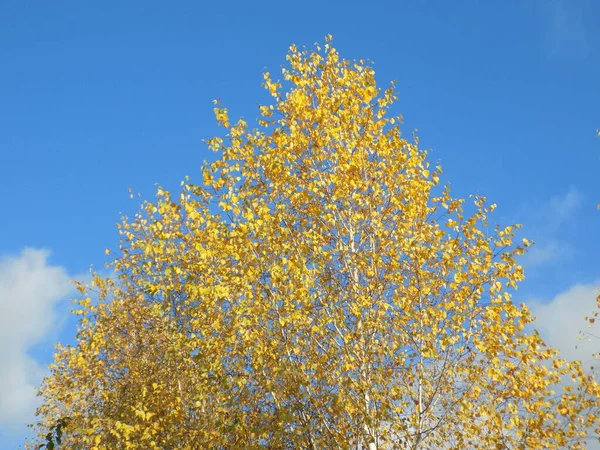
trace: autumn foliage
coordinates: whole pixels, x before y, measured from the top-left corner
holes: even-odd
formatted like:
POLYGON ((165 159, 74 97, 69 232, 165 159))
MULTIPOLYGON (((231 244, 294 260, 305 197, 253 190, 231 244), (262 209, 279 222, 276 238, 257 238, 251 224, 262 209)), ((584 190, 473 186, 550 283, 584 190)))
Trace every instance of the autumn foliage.
POLYGON ((487 222, 495 206, 479 196, 467 201, 456 198, 440 183, 441 167, 431 167, 427 153, 401 134, 399 120, 387 111, 396 99, 393 86, 383 91, 376 86, 373 69, 364 62, 346 61, 329 43, 312 51, 291 47, 280 82, 265 73, 264 85, 273 97, 272 105, 261 106, 257 130, 242 120, 230 124, 227 109, 218 103, 214 112, 227 134, 207 141, 220 158, 203 166, 201 183, 184 182, 178 197, 160 188, 155 202, 145 202, 140 213, 120 224, 121 242, 113 280, 96 276, 91 286, 83 286, 77 313, 82 316, 76 346, 58 348, 51 374, 43 384, 38 430, 42 438, 59 419, 69 417, 60 448, 77 449, 505 449, 585 448, 584 437, 598 432, 598 385, 578 364, 562 361, 528 325, 534 320, 525 306, 515 304, 510 296, 524 275, 516 260, 530 243, 513 243, 516 226, 495 227, 487 222))

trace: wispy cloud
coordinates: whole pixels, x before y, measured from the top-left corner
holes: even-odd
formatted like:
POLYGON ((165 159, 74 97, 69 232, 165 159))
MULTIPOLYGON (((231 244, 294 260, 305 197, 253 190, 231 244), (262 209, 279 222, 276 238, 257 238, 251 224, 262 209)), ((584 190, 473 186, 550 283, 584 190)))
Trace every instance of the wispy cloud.
POLYGON ((574 212, 581 206, 582 200, 582 194, 573 186, 571 186, 565 195, 552 197, 549 202, 550 210, 553 215, 556 226, 569 219, 574 212))
POLYGON ((522 264, 528 267, 538 266, 553 262, 565 257, 570 257, 572 254, 572 250, 568 244, 562 243, 553 238, 541 244, 537 243, 534 245, 522 259, 522 264))
POLYGON ((525 233, 529 239, 533 239, 536 243, 522 259, 522 264, 528 268, 550 263, 573 256, 574 250, 567 240, 561 238, 561 230, 577 213, 582 204, 583 196, 576 187, 571 186, 566 193, 554 196, 542 203, 523 205, 520 215, 525 226, 525 233))
POLYGON ((586 13, 589 12, 590 6, 588 0, 543 0, 538 2, 542 7, 544 13, 546 24, 545 49, 548 57, 554 60, 565 60, 570 61, 584 58, 589 54, 590 48, 590 44, 585 22, 586 13))
POLYGON ((0 372, 0 430, 4 433, 22 433, 25 424, 33 421, 33 413, 38 403, 37 388, 46 370, 29 353, 32 346, 41 343, 50 336, 56 336, 56 328, 60 321, 56 313, 57 304, 68 297, 72 291, 72 286, 65 268, 49 264, 47 250, 33 249, 25 249, 18 256, 0 257, 0 360, 2 368, 0 372))

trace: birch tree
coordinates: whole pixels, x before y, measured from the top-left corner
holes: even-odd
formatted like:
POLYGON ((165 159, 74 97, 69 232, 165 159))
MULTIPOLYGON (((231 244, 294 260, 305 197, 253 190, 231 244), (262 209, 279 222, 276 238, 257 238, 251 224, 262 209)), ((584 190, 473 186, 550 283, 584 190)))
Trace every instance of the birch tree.
POLYGON ((399 117, 389 112, 396 99, 394 86, 378 89, 370 63, 342 59, 329 40, 312 51, 291 46, 280 80, 265 72, 264 85, 273 101, 259 108, 258 124, 252 128, 243 120, 231 121, 225 106, 217 102, 214 113, 224 133, 207 141, 219 158, 203 166, 200 180, 194 183, 186 178, 178 195, 159 188, 155 200, 144 203, 139 213, 119 225, 121 240, 113 268, 118 275, 114 280, 95 276, 90 286, 80 286, 82 297, 75 312, 82 317, 75 346, 58 346, 53 366, 42 387, 37 429, 42 441, 58 420, 69 419, 62 432, 61 448, 98 449, 510 449, 585 448, 584 437, 598 428, 598 386, 578 362, 562 361, 528 325, 534 320, 526 306, 513 301, 514 290, 525 275, 517 260, 530 243, 514 241, 516 226, 495 226, 489 219, 496 206, 483 197, 457 198, 440 180, 442 172, 415 139, 402 136, 399 117), (558 386, 563 376, 572 377, 574 385, 564 390, 558 386))

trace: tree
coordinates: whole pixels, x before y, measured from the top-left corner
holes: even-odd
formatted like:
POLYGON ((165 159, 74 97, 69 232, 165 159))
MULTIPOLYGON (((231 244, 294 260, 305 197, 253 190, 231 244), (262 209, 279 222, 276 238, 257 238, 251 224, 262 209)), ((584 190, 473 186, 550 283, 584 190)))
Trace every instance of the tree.
POLYGON ((598 424, 598 386, 579 364, 561 361, 527 325, 534 320, 525 306, 513 303, 510 293, 524 277, 516 260, 530 243, 513 244, 516 226, 488 228, 488 215, 496 208, 480 196, 468 203, 451 195, 449 188, 440 186, 441 167, 430 168, 426 152, 400 134, 399 119, 388 112, 396 98, 393 87, 380 91, 368 63, 342 60, 329 41, 312 51, 291 47, 281 83, 264 74, 264 85, 274 99, 273 104, 260 107, 259 129, 250 129, 242 119, 230 125, 227 110, 217 103, 215 113, 228 136, 207 141, 221 158, 202 167, 203 183, 196 185, 185 180, 178 198, 159 188, 156 202, 145 202, 140 213, 120 224, 120 254, 114 263, 117 279, 95 277, 90 287, 79 286, 84 296, 77 311, 82 317, 76 347, 59 347, 51 371, 40 390, 44 401, 38 412, 41 436, 60 416, 71 418, 62 438, 67 448, 118 449, 270 448, 275 449, 493 449, 585 448, 582 438, 598 424), (564 375, 575 381, 563 392, 554 393, 564 375))

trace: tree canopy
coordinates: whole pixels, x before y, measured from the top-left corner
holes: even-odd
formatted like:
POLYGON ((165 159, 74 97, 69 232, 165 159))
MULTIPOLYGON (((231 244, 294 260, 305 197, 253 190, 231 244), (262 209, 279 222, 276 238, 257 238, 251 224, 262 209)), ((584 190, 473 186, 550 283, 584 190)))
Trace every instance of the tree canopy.
POLYGON ((488 224, 495 206, 479 195, 467 200, 454 197, 440 181, 441 167, 432 165, 427 152, 401 134, 401 118, 389 112, 396 99, 394 88, 378 89, 370 63, 342 59, 329 40, 312 51, 291 46, 280 82, 265 72, 264 85, 274 100, 261 108, 257 127, 252 129, 243 119, 231 124, 226 107, 215 104, 216 119, 225 129, 225 136, 208 139, 208 146, 220 156, 202 167, 202 182, 184 181, 179 196, 159 187, 156 200, 144 203, 138 215, 119 224, 121 243, 114 265, 116 279, 95 276, 90 286, 80 285, 82 296, 76 313, 82 316, 75 346, 59 346, 51 370, 42 387, 37 429, 42 440, 63 419, 61 446, 76 449, 440 449, 508 449, 585 448, 584 437, 598 431, 599 386, 578 362, 563 362, 529 325, 534 321, 526 306, 516 304, 511 298, 524 273, 517 261, 530 242, 515 242, 515 226, 500 227, 488 224))

